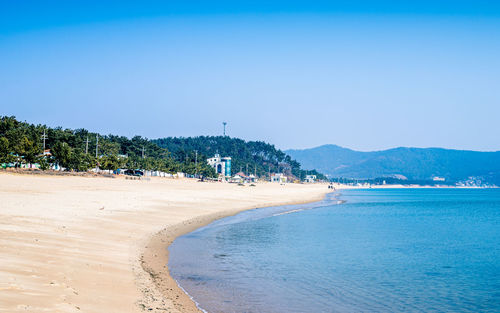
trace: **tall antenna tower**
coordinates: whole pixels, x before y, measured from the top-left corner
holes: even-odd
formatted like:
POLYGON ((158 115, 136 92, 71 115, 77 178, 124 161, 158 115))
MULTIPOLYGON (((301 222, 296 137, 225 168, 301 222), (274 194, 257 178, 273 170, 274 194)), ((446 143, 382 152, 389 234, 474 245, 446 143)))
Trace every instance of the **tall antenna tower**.
POLYGON ((227 122, 223 122, 223 136, 226 136, 226 128, 227 122))

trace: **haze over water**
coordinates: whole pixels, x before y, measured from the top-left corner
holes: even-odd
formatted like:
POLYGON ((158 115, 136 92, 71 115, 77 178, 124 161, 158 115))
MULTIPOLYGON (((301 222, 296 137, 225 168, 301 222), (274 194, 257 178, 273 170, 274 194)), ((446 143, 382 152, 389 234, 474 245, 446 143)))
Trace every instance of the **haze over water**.
POLYGON ((208 312, 365 312, 369 311, 484 312, 500 312, 500 189, 372 189, 367 190, 343 190, 341 195, 329 195, 324 201, 311 205, 276 207, 249 211, 224 219, 177 239, 170 248, 170 269, 173 276, 188 293, 208 312), (336 197, 348 201, 338 206, 336 197))

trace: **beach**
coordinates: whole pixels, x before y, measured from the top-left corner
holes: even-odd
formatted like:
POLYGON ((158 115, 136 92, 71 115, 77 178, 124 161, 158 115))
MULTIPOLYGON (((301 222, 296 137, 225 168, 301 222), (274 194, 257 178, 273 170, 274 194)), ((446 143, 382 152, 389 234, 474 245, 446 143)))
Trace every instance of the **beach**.
POLYGON ((127 180, 123 178, 31 175, 0 173, 0 312, 198 312, 196 306, 168 274, 167 263, 167 246, 177 237, 209 223, 216 219, 254 208, 286 204, 310 202, 321 199, 329 190, 325 184, 287 184, 257 183, 255 187, 223 183, 201 182, 191 179, 152 178, 148 180, 127 180))

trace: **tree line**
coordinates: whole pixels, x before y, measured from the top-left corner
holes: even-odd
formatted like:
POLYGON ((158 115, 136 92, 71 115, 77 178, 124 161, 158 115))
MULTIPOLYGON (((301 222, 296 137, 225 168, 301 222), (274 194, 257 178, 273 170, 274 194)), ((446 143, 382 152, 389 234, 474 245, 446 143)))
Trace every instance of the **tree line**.
POLYGON ((36 125, 19 121, 14 117, 2 116, 0 120, 0 163, 30 164, 39 163, 41 169, 48 169, 51 164, 57 164, 69 170, 76 171, 86 171, 96 167, 106 170, 114 170, 121 168, 155 170, 171 173, 182 172, 189 174, 198 174, 210 177, 215 177, 217 173, 204 160, 197 162, 195 153, 187 154, 183 160, 174 159, 167 149, 161 147, 149 140, 140 136, 136 136, 130 139, 124 136, 108 135, 103 135, 83 129, 64 129, 60 127, 51 128, 44 125, 36 125), (45 133, 45 148, 50 150, 50 155, 43 155, 44 135, 45 133))
POLYGON ((216 177, 215 170, 207 164, 206 159, 218 153, 222 156, 232 156, 232 174, 242 171, 246 174, 255 174, 259 177, 266 177, 274 173, 283 173, 303 180, 307 174, 316 175, 319 180, 327 178, 315 170, 303 170, 298 162, 273 145, 260 141, 245 141, 241 139, 224 136, 174 137, 151 140, 138 136, 130 138, 114 135, 103 135, 83 129, 64 129, 60 127, 50 127, 18 121, 15 117, 3 116, 0 120, 0 163, 39 164, 41 169, 48 169, 52 163, 73 171, 85 171, 97 167, 104 170, 115 170, 121 168, 151 170, 156 170, 170 173, 183 172, 189 174, 198 174, 208 177, 216 177), (45 148, 50 151, 50 155, 43 155, 44 135, 45 133, 45 148))
POLYGON ((199 156, 201 156, 205 159, 217 153, 223 157, 228 156, 232 157, 232 170, 233 174, 241 171, 248 175, 255 174, 259 177, 265 177, 273 173, 284 173, 287 175, 296 177, 298 179, 304 179, 307 174, 316 175, 318 179, 322 179, 327 180, 325 176, 315 170, 307 170, 301 169, 300 163, 293 159, 288 155, 271 144, 260 141, 247 141, 237 138, 232 138, 228 136, 200 136, 196 137, 171 137, 152 140, 157 146, 167 149, 175 160, 180 161, 192 155, 193 151, 198 151, 199 156))

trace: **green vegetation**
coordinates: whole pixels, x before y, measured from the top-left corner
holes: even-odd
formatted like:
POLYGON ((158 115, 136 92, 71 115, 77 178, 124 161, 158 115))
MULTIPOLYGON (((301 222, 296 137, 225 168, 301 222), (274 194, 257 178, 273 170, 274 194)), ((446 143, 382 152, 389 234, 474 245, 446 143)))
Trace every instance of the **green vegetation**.
POLYGON ((233 174, 240 171, 250 174, 256 173, 260 177, 265 177, 273 173, 282 172, 290 176, 302 179, 308 174, 317 175, 318 179, 326 179, 323 175, 314 170, 307 171, 300 169, 300 164, 282 151, 267 143, 256 141, 247 142, 243 140, 224 136, 214 137, 170 138, 151 140, 138 136, 129 139, 123 136, 97 134, 84 129, 62 129, 61 127, 51 128, 44 125, 35 125, 19 121, 14 117, 0 117, 0 163, 29 164, 39 163, 41 169, 48 169, 52 163, 72 171, 85 171, 97 167, 104 170, 115 170, 119 168, 154 170, 172 173, 181 172, 192 174, 196 173, 208 177, 216 177, 215 171, 206 163, 206 159, 217 153, 232 157, 232 170, 233 174), (43 137, 45 133, 45 148, 50 150, 50 155, 43 155, 43 137))
POLYGON ((167 150, 140 136, 136 136, 131 139, 122 136, 102 135, 82 129, 75 130, 58 128, 50 128, 44 125, 35 125, 19 121, 12 117, 0 117, 0 163, 21 163, 28 164, 39 163, 41 169, 49 169, 49 163, 56 163, 69 170, 78 171, 86 171, 97 166, 101 169, 108 170, 114 170, 125 167, 133 169, 156 170, 172 173, 181 172, 192 174, 196 173, 215 178, 215 171, 204 162, 199 162, 195 165, 194 157, 178 161, 171 157, 167 150), (43 144, 42 137, 45 131, 46 137, 46 149, 50 149, 52 156, 42 156, 43 144), (98 137, 97 154, 96 158, 96 147, 98 137))
POLYGON ((198 160, 202 159, 203 161, 217 153, 223 156, 230 156, 232 159, 232 173, 234 174, 241 171, 248 175, 256 173, 260 177, 265 177, 272 173, 282 172, 290 176, 294 176, 301 179, 305 178, 306 174, 316 175, 318 179, 327 179, 323 175, 314 170, 305 171, 301 169, 300 163, 292 159, 289 155, 278 149, 273 145, 259 141, 245 141, 241 139, 224 136, 200 136, 198 137, 172 137, 153 140, 158 146, 167 149, 171 152, 173 157, 179 162, 187 158, 192 158, 194 151, 198 151, 198 160))

